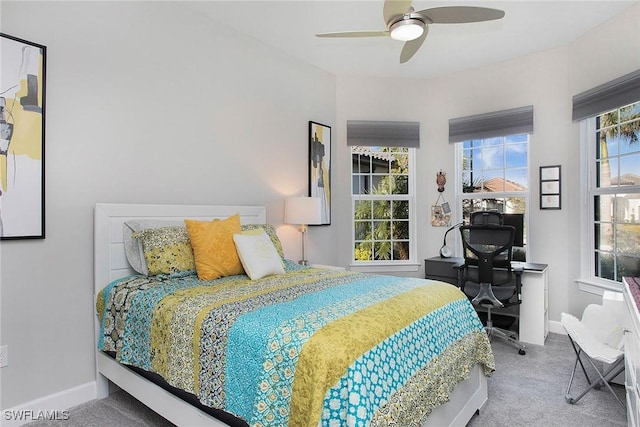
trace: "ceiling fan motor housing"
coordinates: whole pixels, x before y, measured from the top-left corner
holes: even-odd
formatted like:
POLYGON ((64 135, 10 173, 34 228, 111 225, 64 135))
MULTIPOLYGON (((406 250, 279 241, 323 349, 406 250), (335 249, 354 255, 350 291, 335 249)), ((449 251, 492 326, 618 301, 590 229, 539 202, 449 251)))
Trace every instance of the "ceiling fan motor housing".
POLYGON ((389 29, 391 38, 403 41, 408 41, 416 39, 422 35, 424 31, 425 24, 422 20, 412 17, 408 17, 397 21, 390 25, 389 29))

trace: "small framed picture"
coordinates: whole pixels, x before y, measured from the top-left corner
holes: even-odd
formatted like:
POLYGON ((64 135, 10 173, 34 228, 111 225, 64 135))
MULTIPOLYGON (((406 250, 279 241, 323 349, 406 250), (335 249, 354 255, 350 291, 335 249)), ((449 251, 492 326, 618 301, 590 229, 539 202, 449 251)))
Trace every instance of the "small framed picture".
POLYGON ((540 166, 540 209, 561 209, 561 165, 554 165, 552 166, 540 166))
POLYGON ((450 214, 444 212, 443 205, 436 205, 431 205, 431 225, 437 227, 449 227, 451 218, 450 214))

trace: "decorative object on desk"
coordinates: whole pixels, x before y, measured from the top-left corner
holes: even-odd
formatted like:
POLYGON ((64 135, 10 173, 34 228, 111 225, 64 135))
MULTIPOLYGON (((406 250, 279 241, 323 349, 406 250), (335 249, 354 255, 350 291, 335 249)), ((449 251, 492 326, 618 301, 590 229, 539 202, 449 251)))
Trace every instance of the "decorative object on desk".
POLYGON ((555 165, 553 166, 540 166, 540 209, 561 209, 561 165, 555 165))
POLYGON ((310 159, 309 174, 309 196, 318 198, 321 203, 321 221, 317 225, 331 225, 331 186, 330 182, 331 170, 331 127, 311 121, 309 123, 309 155, 310 159))
POLYGON ((465 223, 461 222, 453 226, 446 231, 444 235, 443 241, 443 245, 440 249, 440 256, 443 258, 449 258, 453 255, 453 251, 447 246, 447 236, 449 232, 459 227, 465 223))
POLYGON ((321 210, 322 206, 320 198, 312 197, 292 197, 285 200, 284 223, 299 225, 299 230, 302 234, 301 238, 302 258, 297 262, 302 265, 306 265, 309 263, 305 258, 305 253, 304 249, 305 243, 305 238, 308 225, 321 223, 321 210))
POLYGON ((0 219, 0 236, 3 240, 16 239, 45 239, 44 194, 44 155, 46 47, 11 36, 0 33, 0 52, 2 52, 2 75, 0 79, 0 193, 2 208, 0 219))

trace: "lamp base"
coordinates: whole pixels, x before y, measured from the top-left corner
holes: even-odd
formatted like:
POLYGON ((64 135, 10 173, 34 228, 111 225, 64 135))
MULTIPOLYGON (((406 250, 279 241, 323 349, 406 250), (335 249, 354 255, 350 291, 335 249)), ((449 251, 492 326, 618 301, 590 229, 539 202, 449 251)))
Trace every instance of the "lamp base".
POLYGON ((300 265, 306 265, 304 266, 308 265, 308 260, 299 260, 298 263, 300 265))
POLYGON ((440 250, 440 257, 445 258, 450 258, 453 254, 451 250, 448 246, 444 245, 443 245, 440 250))

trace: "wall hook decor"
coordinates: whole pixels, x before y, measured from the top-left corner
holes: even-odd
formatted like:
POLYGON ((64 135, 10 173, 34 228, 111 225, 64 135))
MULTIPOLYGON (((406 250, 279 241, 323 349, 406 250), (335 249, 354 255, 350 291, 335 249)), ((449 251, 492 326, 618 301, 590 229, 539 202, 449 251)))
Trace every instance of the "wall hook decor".
POLYGON ((436 180, 436 181, 438 188, 438 192, 442 193, 442 192, 446 191, 444 187, 446 183, 446 173, 441 170, 437 173, 436 180))
POLYGON ((441 227, 447 227, 450 225, 451 217, 451 210, 448 202, 446 202, 443 196, 443 192, 445 191, 446 177, 446 173, 441 170, 436 175, 437 190, 439 194, 435 204, 431 208, 431 222, 432 226, 441 227))

